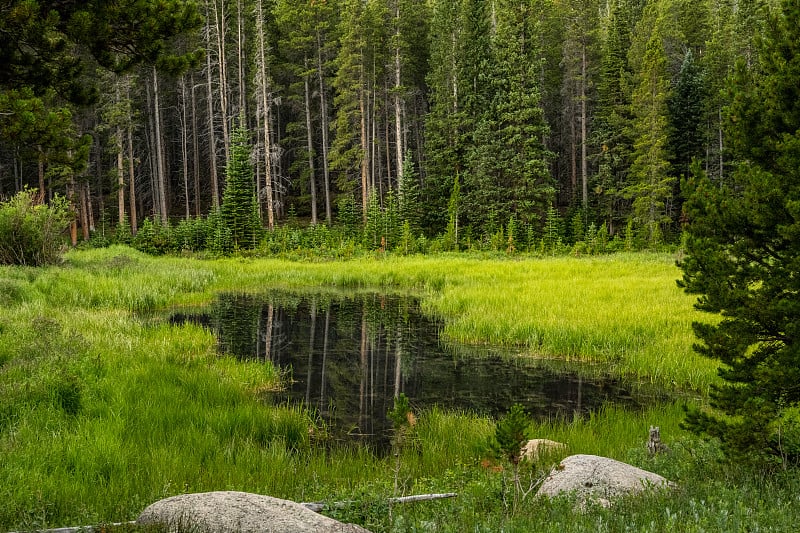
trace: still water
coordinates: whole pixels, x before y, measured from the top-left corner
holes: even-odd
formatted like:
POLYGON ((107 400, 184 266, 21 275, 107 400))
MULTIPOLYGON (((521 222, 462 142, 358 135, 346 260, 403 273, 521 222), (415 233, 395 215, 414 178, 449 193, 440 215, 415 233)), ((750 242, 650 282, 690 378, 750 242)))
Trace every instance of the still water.
POLYGON ((195 313, 173 314, 171 323, 195 322, 211 329, 218 339, 218 352, 246 360, 269 361, 291 377, 285 391, 271 394, 270 401, 303 405, 313 410, 337 435, 376 444, 386 441, 390 424, 386 416, 396 394, 405 393, 416 411, 435 405, 449 410, 466 410, 494 417, 504 414, 513 403, 520 403, 535 418, 582 416, 609 403, 635 409, 654 399, 632 392, 639 389, 611 377, 584 379, 585 369, 573 364, 538 361, 518 356, 511 350, 444 343, 438 338, 442 324, 422 314, 417 299, 369 293, 342 295, 271 292, 257 295, 232 293, 219 294, 210 306, 195 313))

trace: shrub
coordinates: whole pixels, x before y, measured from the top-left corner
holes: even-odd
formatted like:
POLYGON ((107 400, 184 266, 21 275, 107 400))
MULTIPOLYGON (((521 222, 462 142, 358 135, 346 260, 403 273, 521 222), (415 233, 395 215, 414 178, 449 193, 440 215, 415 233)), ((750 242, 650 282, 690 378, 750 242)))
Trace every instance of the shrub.
POLYGON ((0 264, 38 266, 56 263, 60 261, 65 244, 63 236, 72 220, 72 214, 67 200, 62 197, 55 197, 49 205, 42 203, 35 190, 27 189, 18 193, 8 201, 0 203, 0 264))

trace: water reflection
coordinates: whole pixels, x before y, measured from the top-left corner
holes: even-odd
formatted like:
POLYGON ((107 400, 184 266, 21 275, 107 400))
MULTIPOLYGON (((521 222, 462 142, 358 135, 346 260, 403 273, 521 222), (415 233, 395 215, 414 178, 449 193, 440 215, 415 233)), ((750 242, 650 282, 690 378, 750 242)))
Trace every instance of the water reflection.
POLYGON ((434 405, 494 416, 504 413, 513 403, 520 402, 535 417, 571 417, 587 413, 609 402, 636 408, 642 400, 633 396, 629 387, 615 379, 583 379, 575 368, 555 368, 553 363, 534 362, 484 347, 449 345, 440 342, 438 334, 441 324, 424 316, 414 298, 359 293, 347 296, 303 295, 281 292, 265 294, 220 294, 209 308, 197 314, 176 314, 170 319, 174 322, 192 321, 209 327, 218 335, 219 351, 242 359, 269 361, 290 373, 292 381, 285 393, 275 393, 273 401, 302 403, 314 409, 332 428, 373 443, 384 442, 390 425, 386 415, 396 394, 405 393, 416 409, 434 405))

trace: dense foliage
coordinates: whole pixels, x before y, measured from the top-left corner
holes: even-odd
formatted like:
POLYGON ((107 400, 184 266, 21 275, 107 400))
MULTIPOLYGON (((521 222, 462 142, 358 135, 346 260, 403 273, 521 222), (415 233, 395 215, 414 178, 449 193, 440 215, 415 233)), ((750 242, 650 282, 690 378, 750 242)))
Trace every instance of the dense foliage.
POLYGON ((66 243, 65 234, 72 220, 71 210, 66 200, 62 197, 57 197, 48 205, 43 203, 35 190, 24 190, 5 202, 0 202, 0 264, 38 266, 53 264, 59 262, 66 243))
POLYGON ((687 423, 692 430, 719 437, 730 455, 753 458, 768 456, 793 463, 800 459, 800 349, 797 332, 800 321, 800 115, 800 1, 784 0, 782 13, 769 19, 769 30, 760 45, 759 62, 752 75, 742 65, 733 92, 730 129, 736 165, 726 181, 711 180, 701 172, 687 184, 691 195, 686 207, 688 218, 687 258, 682 262, 684 273, 683 283, 687 290, 701 295, 697 308, 722 315, 719 323, 694 326, 701 343, 699 352, 722 363, 720 374, 725 382, 712 390, 713 412, 691 412, 687 423))
POLYGON ((510 233, 529 242, 545 238, 552 207, 562 220, 562 242, 583 242, 591 229, 647 247, 678 240, 683 195, 677 184, 695 158, 713 179, 724 179, 732 170, 731 139, 722 127, 730 97, 724 89, 738 57, 752 73, 760 61, 754 43, 775 3, 759 0, 742 4, 725 0, 629 0, 562 2, 551 0, 390 0, 303 2, 250 0, 194 2, 144 0, 119 2, 13 2, 3 10, 0 85, 0 165, 0 195, 10 195, 28 184, 73 197, 84 239, 105 229, 99 222, 126 223, 134 235, 148 216, 160 222, 209 216, 221 205, 237 117, 242 116, 254 151, 252 180, 263 224, 271 230, 285 222, 367 224, 376 209, 400 211, 399 230, 370 239, 372 249, 393 248, 392 242, 443 238, 445 250, 484 245, 510 233), (403 203, 413 187, 420 206, 407 221, 403 203))

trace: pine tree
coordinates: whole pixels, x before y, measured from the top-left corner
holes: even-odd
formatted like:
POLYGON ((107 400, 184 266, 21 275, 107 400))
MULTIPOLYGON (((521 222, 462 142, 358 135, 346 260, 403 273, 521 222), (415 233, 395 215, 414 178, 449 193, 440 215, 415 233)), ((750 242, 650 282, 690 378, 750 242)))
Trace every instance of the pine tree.
POLYGON ((540 103, 538 68, 540 64, 540 51, 538 45, 538 29, 532 3, 525 0, 509 0, 497 3, 497 26, 492 45, 493 54, 492 81, 494 96, 485 117, 476 127, 474 152, 469 169, 464 178, 464 202, 470 225, 480 227, 492 212, 502 220, 506 220, 514 213, 522 224, 538 221, 553 197, 554 188, 549 170, 549 161, 553 155, 544 147, 544 137, 549 132, 540 103))
POLYGON ((369 185, 366 130, 366 81, 364 49, 367 45, 364 34, 364 6, 362 0, 343 0, 342 8, 340 47, 336 60, 336 73, 333 85, 337 92, 334 101, 336 112, 334 127, 336 132, 332 146, 331 157, 331 168, 339 173, 338 185, 340 190, 347 192, 360 190, 362 212, 366 213, 369 194, 369 185))
POLYGON ((668 143, 671 175, 676 177, 687 176, 693 159, 703 159, 705 150, 705 141, 706 137, 703 122, 705 117, 706 101, 705 77, 692 51, 688 50, 686 54, 673 90, 667 102, 669 113, 669 134, 668 143))
POLYGON ((254 174, 251 160, 252 150, 247 129, 241 125, 233 132, 230 156, 226 169, 226 185, 220 210, 220 222, 230 233, 230 241, 227 245, 227 249, 249 249, 254 246, 260 231, 260 226, 254 187, 254 174))
POLYGON ((760 47, 758 72, 754 77, 742 60, 729 111, 727 130, 737 163, 728 181, 712 181, 700 172, 686 185, 687 256, 681 263, 683 274, 682 286, 690 293, 701 295, 696 305, 700 310, 723 315, 720 322, 694 324, 698 353, 719 361, 722 383, 711 388, 711 410, 690 410, 685 425, 695 432, 720 438, 729 458, 768 459, 796 462, 800 455, 800 349, 798 338, 800 317, 800 140, 800 0, 783 0, 781 13, 772 17, 760 47))
POLYGON ((649 245, 658 245, 662 239, 663 230, 671 221, 668 204, 672 197, 674 178, 669 175, 666 147, 668 130, 667 101, 669 94, 669 80, 667 76, 667 62, 658 20, 656 22, 646 46, 642 63, 638 66, 637 85, 632 95, 634 144, 633 163, 630 168, 632 183, 623 190, 624 195, 632 201, 633 214, 636 226, 644 232, 642 236, 649 245))
POLYGON ((628 61, 628 53, 631 47, 632 32, 641 16, 643 0, 614 0, 610 7, 605 40, 603 46, 598 87, 598 101, 594 121, 593 135, 596 143, 601 149, 597 158, 598 172, 593 188, 598 196, 598 213, 606 222, 610 232, 614 234, 625 225, 630 203, 622 197, 622 191, 628 184, 628 170, 632 161, 633 142, 631 138, 631 90, 633 71, 628 61))
POLYGON ((443 231, 448 223, 448 202, 457 174, 464 172, 473 149, 475 127, 487 111, 490 94, 487 72, 490 61, 489 17, 486 2, 482 0, 442 0, 434 3, 431 24, 431 65, 427 80, 430 91, 430 109, 425 123, 426 141, 425 187, 422 193, 428 208, 425 213, 425 226, 434 232, 443 231))

